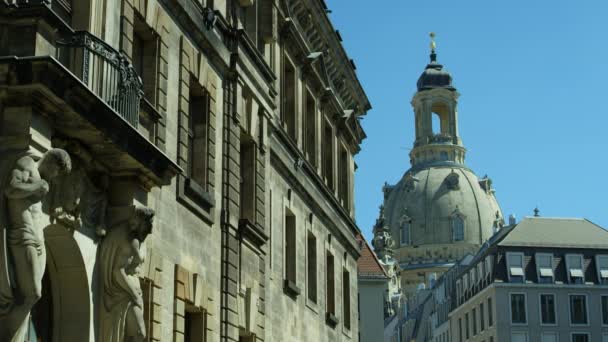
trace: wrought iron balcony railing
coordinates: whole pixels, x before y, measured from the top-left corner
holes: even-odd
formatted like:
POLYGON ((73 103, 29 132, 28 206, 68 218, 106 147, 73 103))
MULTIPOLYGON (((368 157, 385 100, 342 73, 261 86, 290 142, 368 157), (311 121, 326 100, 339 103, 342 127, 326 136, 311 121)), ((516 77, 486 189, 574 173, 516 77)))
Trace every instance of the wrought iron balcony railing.
POLYGON ((86 31, 76 31, 70 39, 59 42, 58 54, 57 58, 69 68, 89 88, 133 126, 137 128, 139 121, 140 104, 144 94, 142 81, 132 65, 124 55, 99 38, 86 31))

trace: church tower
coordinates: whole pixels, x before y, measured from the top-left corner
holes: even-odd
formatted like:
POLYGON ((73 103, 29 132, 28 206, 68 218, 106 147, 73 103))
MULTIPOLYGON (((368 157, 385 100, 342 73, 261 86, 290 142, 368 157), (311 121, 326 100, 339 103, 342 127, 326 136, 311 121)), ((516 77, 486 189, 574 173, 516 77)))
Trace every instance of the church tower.
POLYGON ((411 167, 397 184, 383 186, 384 200, 382 213, 383 229, 375 229, 375 233, 386 235, 386 229, 396 239, 392 253, 401 267, 401 282, 406 295, 413 292, 423 284, 427 285, 465 255, 476 251, 503 223, 503 216, 495 197, 491 180, 486 176, 480 179, 465 164, 466 151, 459 133, 457 104, 459 95, 452 83, 452 77, 437 60, 436 45, 432 34, 430 61, 417 82, 417 90, 411 102, 414 114, 415 140, 409 156, 411 167))

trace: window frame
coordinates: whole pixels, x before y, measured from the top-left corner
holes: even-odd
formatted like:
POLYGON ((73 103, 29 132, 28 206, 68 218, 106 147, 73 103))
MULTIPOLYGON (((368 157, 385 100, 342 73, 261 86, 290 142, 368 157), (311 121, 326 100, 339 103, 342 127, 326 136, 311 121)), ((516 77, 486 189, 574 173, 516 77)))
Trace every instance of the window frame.
POLYGON ((552 336, 556 339, 554 339, 555 342, 559 342, 559 333, 555 331, 542 331, 541 334, 541 342, 543 342, 543 337, 546 336, 552 336))
POLYGON ((539 321, 541 326, 557 326, 559 320, 558 316, 557 303, 557 295, 554 293, 547 293, 541 292, 538 297, 539 301, 539 321), (547 296, 545 295, 549 295, 553 297, 553 301, 554 303, 553 308, 553 312, 555 320, 555 322, 553 323, 544 323, 543 321, 542 296, 547 296))
POLYGON ((598 282, 601 285, 608 285, 608 255, 596 255, 595 259, 598 282), (606 264, 606 268, 602 268, 601 266, 601 262, 599 262, 603 259, 605 259, 606 264), (606 275, 605 277, 602 275, 606 275))
POLYGON ((452 216, 450 220, 450 224, 452 231, 452 241, 454 242, 458 242, 465 241, 465 237, 466 225, 465 220, 463 216, 457 213, 452 216), (455 223, 457 222, 461 222, 463 224, 461 225, 462 233, 457 235, 456 227, 455 223))
POLYGON ((573 281, 573 278, 581 278, 582 280, 580 284, 586 284, 585 283, 584 261, 584 256, 581 254, 576 254, 572 253, 574 254, 566 254, 565 257, 568 283, 571 284, 579 284, 573 281), (570 259, 572 257, 578 257, 580 261, 580 267, 581 277, 572 277, 572 271, 576 269, 572 267, 570 259))
POLYGON ((529 336, 529 335, 528 331, 521 331, 515 330, 517 331, 511 331, 510 335, 511 335, 510 341, 511 339, 512 341, 513 334, 524 334, 525 336, 525 341, 528 342, 530 341, 529 336))
POLYGON ((569 293, 568 296, 568 305, 569 321, 569 325, 575 327, 583 327, 588 326, 590 325, 589 308, 588 299, 588 295, 584 293, 569 293), (584 297, 585 307, 585 317, 586 323, 573 323, 572 316, 572 297, 575 296, 582 296, 584 297))
POLYGON ((608 327, 608 294, 604 295, 600 295, 600 301, 601 319, 601 325, 604 327, 608 327), (606 309, 604 312, 604 298, 605 300, 606 309))
POLYGON ((404 218, 400 227, 400 246, 407 246, 411 245, 411 219, 407 218, 404 218), (408 239, 404 240, 405 233, 404 235, 405 230, 407 233, 407 238, 408 239), (403 228, 405 228, 405 226, 407 226, 407 230, 403 228))
POLYGON ((528 319, 527 300, 527 293, 523 292, 509 292, 509 317, 510 317, 509 321, 512 326, 527 326, 529 321, 528 319), (513 312, 512 297, 515 295, 523 295, 524 301, 524 314, 525 322, 523 323, 513 322, 513 312))
POLYGON ((314 305, 318 305, 319 299, 319 288, 318 284, 319 280, 318 273, 318 244, 316 235, 314 234, 312 230, 308 229, 307 231, 306 248, 306 282, 306 299, 308 303, 312 303, 314 305), (314 259, 314 277, 311 277, 312 272, 311 271, 312 259, 314 259), (314 292, 311 292, 311 285, 314 281, 314 292), (311 242, 314 242, 314 250, 311 251, 311 242), (314 256, 310 254, 314 251, 314 256), (314 298, 310 297, 314 294, 314 298))
POLYGON ((546 268, 540 266, 538 261, 540 256, 540 258, 545 257, 549 257, 549 264, 550 268, 551 276, 550 275, 551 280, 550 282, 551 284, 555 282, 555 274, 553 268, 553 254, 551 253, 535 253, 534 257, 535 259, 536 270, 538 282, 541 283, 547 283, 540 280, 544 278, 549 278, 549 276, 545 275, 542 274, 544 269, 545 270, 547 269, 546 268))
POLYGON ((525 256, 523 252, 507 252, 505 253, 507 268, 507 273, 509 282, 515 282, 511 279, 514 277, 521 277, 522 281, 520 282, 524 285, 526 281, 525 272, 525 256), (521 275, 512 275, 512 268, 514 268, 511 261, 511 257, 521 257, 521 265, 520 269, 521 271, 521 275))

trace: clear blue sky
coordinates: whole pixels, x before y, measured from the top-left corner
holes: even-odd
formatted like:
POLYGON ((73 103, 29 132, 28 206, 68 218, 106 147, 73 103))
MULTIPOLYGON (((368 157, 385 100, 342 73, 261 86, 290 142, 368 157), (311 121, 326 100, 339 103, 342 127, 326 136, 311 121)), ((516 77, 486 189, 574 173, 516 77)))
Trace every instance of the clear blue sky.
POLYGON ((428 61, 429 31, 436 31, 438 60, 452 73, 454 83, 461 95, 459 103, 459 121, 461 136, 468 151, 466 162, 480 177, 487 173, 493 180, 504 216, 514 213, 519 219, 532 214, 537 204, 543 217, 583 217, 608 228, 608 133, 608 1, 522 0, 497 1, 477 0, 456 1, 452 0, 419 1, 409 0, 327 0, 331 19, 341 34, 350 57, 355 60, 358 75, 374 107, 362 122, 368 136, 356 160, 359 168, 356 174, 356 208, 358 224, 369 240, 382 198, 381 188, 384 182, 397 183, 409 166, 408 154, 413 142, 413 113, 409 102, 415 91, 416 81, 428 61))

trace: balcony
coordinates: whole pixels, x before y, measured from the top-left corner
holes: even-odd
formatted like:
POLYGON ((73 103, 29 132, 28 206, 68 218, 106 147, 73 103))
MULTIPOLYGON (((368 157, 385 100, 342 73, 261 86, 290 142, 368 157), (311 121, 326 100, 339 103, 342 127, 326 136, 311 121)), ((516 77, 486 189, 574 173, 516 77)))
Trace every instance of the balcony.
POLYGON ((137 74, 134 68, 125 56, 97 37, 86 31, 79 31, 74 33, 69 40, 58 41, 57 59, 65 65, 91 90, 134 127, 137 128, 139 121, 139 111, 144 92, 141 79, 137 74))
POLYGON ((45 139, 57 137, 76 140, 112 175, 118 177, 132 177, 141 181, 141 185, 146 189, 170 184, 171 179, 182 170, 159 148, 164 142, 162 114, 157 111, 154 105, 144 99, 142 82, 127 58, 111 46, 88 32, 74 31, 61 19, 53 7, 54 2, 39 0, 18 2, 16 6, 0 6, 0 19, 7 23, 5 29, 10 39, 9 44, 2 47, 0 59, 0 91, 3 95, 3 106, 4 116, 0 116, 0 127, 7 121, 7 128, 0 133, 0 140, 7 139, 20 142, 15 148, 26 148, 32 139, 39 139, 33 143, 46 144, 45 139))

